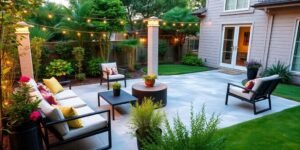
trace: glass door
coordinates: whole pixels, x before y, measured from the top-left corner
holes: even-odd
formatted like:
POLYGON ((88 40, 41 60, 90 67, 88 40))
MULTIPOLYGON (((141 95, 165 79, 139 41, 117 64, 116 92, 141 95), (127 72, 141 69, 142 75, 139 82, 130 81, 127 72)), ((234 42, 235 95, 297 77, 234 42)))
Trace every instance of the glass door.
POLYGON ((225 26, 223 30, 223 44, 221 54, 221 66, 226 67, 238 69, 245 69, 245 63, 248 59, 249 47, 251 31, 251 26, 247 25, 236 25, 234 26, 225 26))

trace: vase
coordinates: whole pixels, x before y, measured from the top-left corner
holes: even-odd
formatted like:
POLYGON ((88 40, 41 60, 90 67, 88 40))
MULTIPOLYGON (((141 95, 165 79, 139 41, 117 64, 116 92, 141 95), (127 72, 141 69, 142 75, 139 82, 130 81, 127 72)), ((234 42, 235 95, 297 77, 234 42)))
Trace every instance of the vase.
POLYGON ((145 80, 145 86, 148 87, 153 87, 155 83, 155 80, 145 80))
POLYGON ((257 75, 259 68, 247 68, 247 77, 248 81, 251 80, 255 79, 257 76, 257 75))
POLYGON ((12 131, 9 135, 10 147, 12 150, 35 150, 42 150, 42 145, 41 138, 39 134, 38 128, 38 124, 34 123, 25 123, 12 129, 12 131))
POLYGON ((120 91, 122 90, 118 89, 113 89, 113 96, 120 96, 120 91))

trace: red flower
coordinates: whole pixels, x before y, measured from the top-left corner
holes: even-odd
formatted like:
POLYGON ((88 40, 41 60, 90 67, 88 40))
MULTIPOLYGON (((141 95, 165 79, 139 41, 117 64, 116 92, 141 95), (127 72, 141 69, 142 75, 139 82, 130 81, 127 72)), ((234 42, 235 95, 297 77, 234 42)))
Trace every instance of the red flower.
POLYGON ((19 80, 19 82, 24 83, 29 82, 30 78, 26 76, 21 76, 19 80))
POLYGON ((38 111, 33 111, 30 116, 30 120, 33 121, 37 121, 41 116, 40 112, 38 111))

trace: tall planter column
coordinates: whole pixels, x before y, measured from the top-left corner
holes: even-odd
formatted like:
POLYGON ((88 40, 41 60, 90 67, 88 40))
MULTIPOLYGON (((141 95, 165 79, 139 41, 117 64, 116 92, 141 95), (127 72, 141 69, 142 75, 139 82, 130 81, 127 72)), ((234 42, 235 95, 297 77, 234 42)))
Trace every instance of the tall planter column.
POLYGON ((29 77, 34 78, 33 69, 32 58, 30 44, 30 40, 28 27, 33 27, 24 22, 20 22, 16 24, 20 27, 17 27, 16 30, 15 34, 16 33, 18 44, 19 44, 18 47, 19 58, 20 62, 21 74, 29 77))
POLYGON ((160 20, 156 17, 152 17, 148 19, 147 18, 148 24, 148 39, 147 62, 147 69, 148 69, 147 73, 150 74, 158 74, 158 51, 159 33, 159 22, 160 20))

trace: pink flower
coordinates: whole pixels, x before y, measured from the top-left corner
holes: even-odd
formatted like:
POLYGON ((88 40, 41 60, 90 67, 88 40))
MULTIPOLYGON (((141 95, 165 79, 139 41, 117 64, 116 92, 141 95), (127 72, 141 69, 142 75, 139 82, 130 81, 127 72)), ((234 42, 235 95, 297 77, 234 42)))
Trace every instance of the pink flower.
POLYGON ((30 120, 33 121, 37 121, 41 116, 40 112, 38 111, 33 111, 30 116, 30 120))
POLYGON ((29 82, 30 78, 26 76, 21 76, 19 80, 19 82, 24 83, 29 82))

